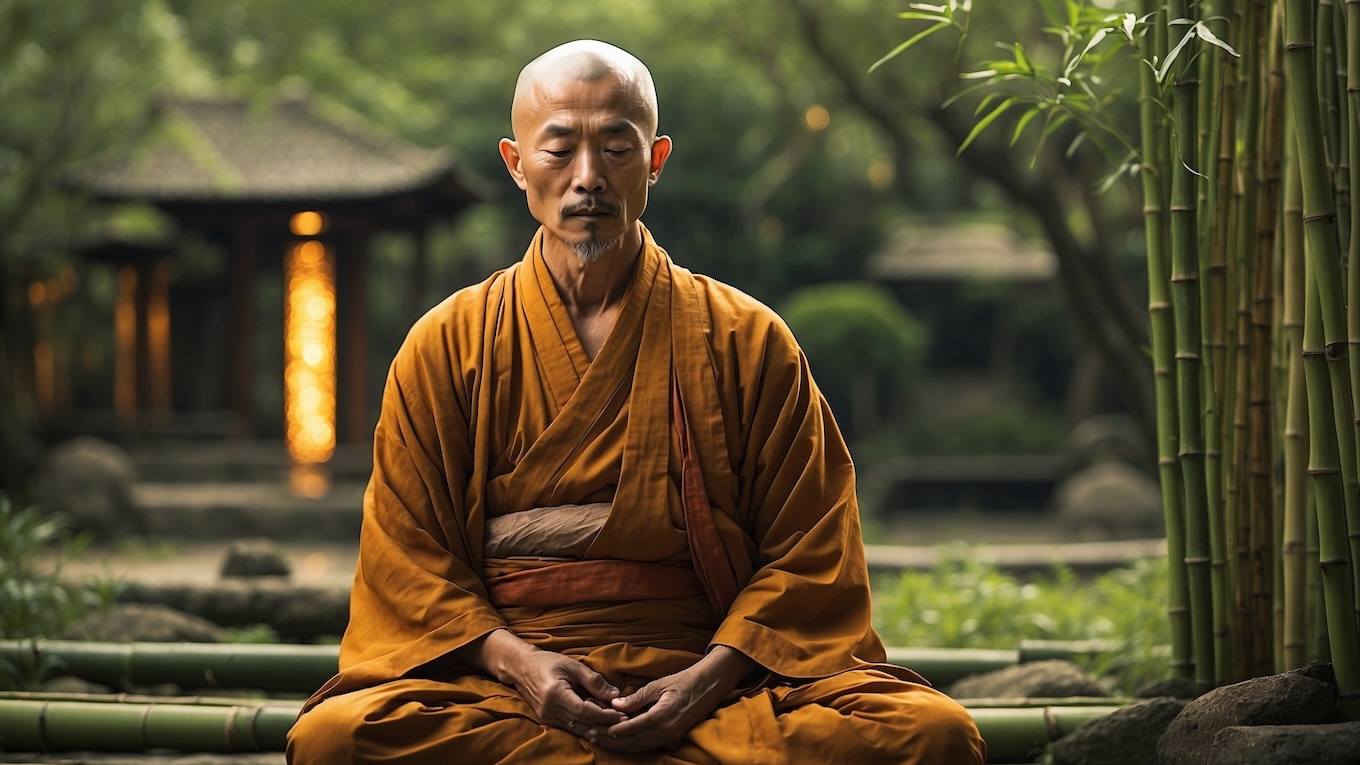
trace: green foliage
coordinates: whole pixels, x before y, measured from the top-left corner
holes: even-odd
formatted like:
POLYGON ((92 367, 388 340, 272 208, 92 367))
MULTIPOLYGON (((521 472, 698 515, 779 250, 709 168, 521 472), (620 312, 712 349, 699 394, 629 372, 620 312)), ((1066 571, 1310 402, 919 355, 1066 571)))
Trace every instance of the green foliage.
POLYGON ((790 296, 780 312, 800 342, 819 385, 850 436, 867 437, 903 410, 901 403, 908 398, 922 376, 922 364, 928 340, 925 328, 883 288, 869 283, 836 283, 801 289, 790 296))
POLYGON ((88 535, 73 535, 65 521, 58 515, 43 515, 36 506, 16 510, 8 497, 0 494, 0 639, 59 635, 66 627, 89 612, 112 603, 117 597, 117 584, 110 579, 74 584, 63 581, 61 574, 61 561, 81 555, 91 539, 88 535))
POLYGON ((273 627, 267 624, 257 624, 246 627, 229 628, 225 630, 225 643, 255 644, 275 644, 280 642, 279 634, 273 627))
POLYGON ((995 565, 977 560, 965 550, 945 549, 938 564, 931 571, 911 571, 875 583, 875 625, 887 645, 974 648, 1015 649, 1022 640, 1112 640, 1121 649, 1093 660, 1088 667, 1128 694, 1147 682, 1169 676, 1169 667, 1163 647, 1171 640, 1166 615, 1167 586, 1165 560, 1138 561, 1084 583, 1071 569, 1055 564, 1050 571, 1026 582, 1001 572, 995 565))

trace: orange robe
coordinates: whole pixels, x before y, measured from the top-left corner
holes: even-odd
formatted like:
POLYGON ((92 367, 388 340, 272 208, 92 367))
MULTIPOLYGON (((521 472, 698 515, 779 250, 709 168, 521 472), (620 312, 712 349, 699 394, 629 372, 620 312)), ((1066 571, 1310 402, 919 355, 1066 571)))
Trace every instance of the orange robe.
POLYGON ((649 233, 617 321, 595 360, 588 361, 541 257, 541 229, 521 262, 447 299, 415 325, 391 366, 377 429, 348 628, 341 646, 339 674, 310 699, 289 737, 288 761, 299 764, 397 760, 413 763, 761 763, 982 762, 985 748, 965 710, 908 671, 889 666, 870 622, 870 597, 850 457, 791 333, 773 312, 739 291, 675 266, 649 233), (706 595, 598 603, 582 597, 551 605, 491 606, 487 579, 553 561, 483 559, 483 532, 487 517, 557 505, 612 502, 610 513, 584 559, 667 563, 693 571, 680 496, 681 466, 671 412, 671 380, 677 381, 718 536, 739 589, 726 614, 716 615, 706 595), (762 682, 740 690, 673 750, 637 755, 614 754, 536 720, 530 706, 511 689, 457 662, 452 652, 503 626, 536 646, 578 658, 625 692, 691 665, 714 643, 735 647, 768 670, 762 682))

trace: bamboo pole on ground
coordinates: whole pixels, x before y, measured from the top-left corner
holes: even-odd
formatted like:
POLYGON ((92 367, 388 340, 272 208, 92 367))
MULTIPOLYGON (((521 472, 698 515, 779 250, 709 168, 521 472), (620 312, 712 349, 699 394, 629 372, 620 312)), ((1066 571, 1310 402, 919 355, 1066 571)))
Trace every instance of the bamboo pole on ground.
MULTIPOLYGON (((107 703, 74 701, 0 700, 0 734, 9 752, 67 752, 71 751, 142 752, 159 749, 205 753, 277 752, 285 749, 287 733, 296 719, 300 704, 216 706, 167 703, 107 703)), ((989 762, 1010 762, 1026 760, 1036 751, 1083 726, 1122 708, 1123 700, 1077 699, 1076 703, 1032 704, 998 706, 996 700, 985 700, 976 707, 967 707, 987 744, 989 762)))
MULTIPOLYGON (((1166 243, 1166 213, 1162 191, 1164 179, 1158 169, 1169 166, 1162 148, 1169 140, 1158 102, 1158 84, 1150 66, 1142 66, 1140 78, 1140 123, 1142 163, 1141 174, 1149 297, 1148 306, 1157 418, 1156 427, 1159 476, 1168 549, 1168 608, 1172 645, 1171 670, 1176 677, 1191 677, 1193 673, 1193 650, 1188 583, 1185 564, 1185 527, 1184 496, 1178 458, 1178 406, 1174 365, 1174 321, 1168 288, 1170 281, 1166 243)), ((1166 24, 1158 23, 1153 26, 1159 32, 1143 35, 1141 55, 1147 61, 1159 60, 1166 47, 1157 43, 1166 24)), ((1145 0, 1144 9, 1155 16, 1160 6, 1153 0, 1145 0)))

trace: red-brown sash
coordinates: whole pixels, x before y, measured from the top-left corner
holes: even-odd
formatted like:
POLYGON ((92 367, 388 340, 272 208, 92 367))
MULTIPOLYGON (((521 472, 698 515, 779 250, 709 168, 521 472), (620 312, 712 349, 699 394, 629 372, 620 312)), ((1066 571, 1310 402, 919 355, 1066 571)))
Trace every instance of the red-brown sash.
POLYGON ((695 572, 686 567, 665 564, 615 560, 583 560, 558 563, 541 568, 527 569, 487 579, 489 601, 498 608, 513 606, 558 606, 583 602, 604 602, 681 599, 696 596, 704 591, 695 572))
POLYGON ((688 429, 678 376, 673 367, 672 378, 672 418, 679 444, 682 472, 681 498, 690 550, 694 568, 718 620, 724 619, 738 592, 736 580, 715 525, 711 506, 708 500, 693 441, 688 429))

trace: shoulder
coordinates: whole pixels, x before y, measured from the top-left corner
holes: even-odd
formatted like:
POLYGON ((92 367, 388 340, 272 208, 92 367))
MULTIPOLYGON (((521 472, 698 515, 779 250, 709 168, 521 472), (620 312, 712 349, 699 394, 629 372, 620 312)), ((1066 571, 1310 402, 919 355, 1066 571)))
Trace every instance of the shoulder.
POLYGON ((457 374, 464 367, 479 362, 488 319, 496 315, 498 302, 508 279, 518 264, 491 274, 485 281, 460 289, 429 310, 411 326, 392 363, 393 377, 408 379, 427 378, 432 374, 443 376, 457 374))
POLYGON ((692 274, 702 307, 710 322, 711 341, 717 349, 741 347, 744 351, 743 356, 749 356, 758 349, 761 357, 770 357, 796 362, 800 352, 797 342, 784 320, 770 307, 738 288, 704 275, 692 274))

